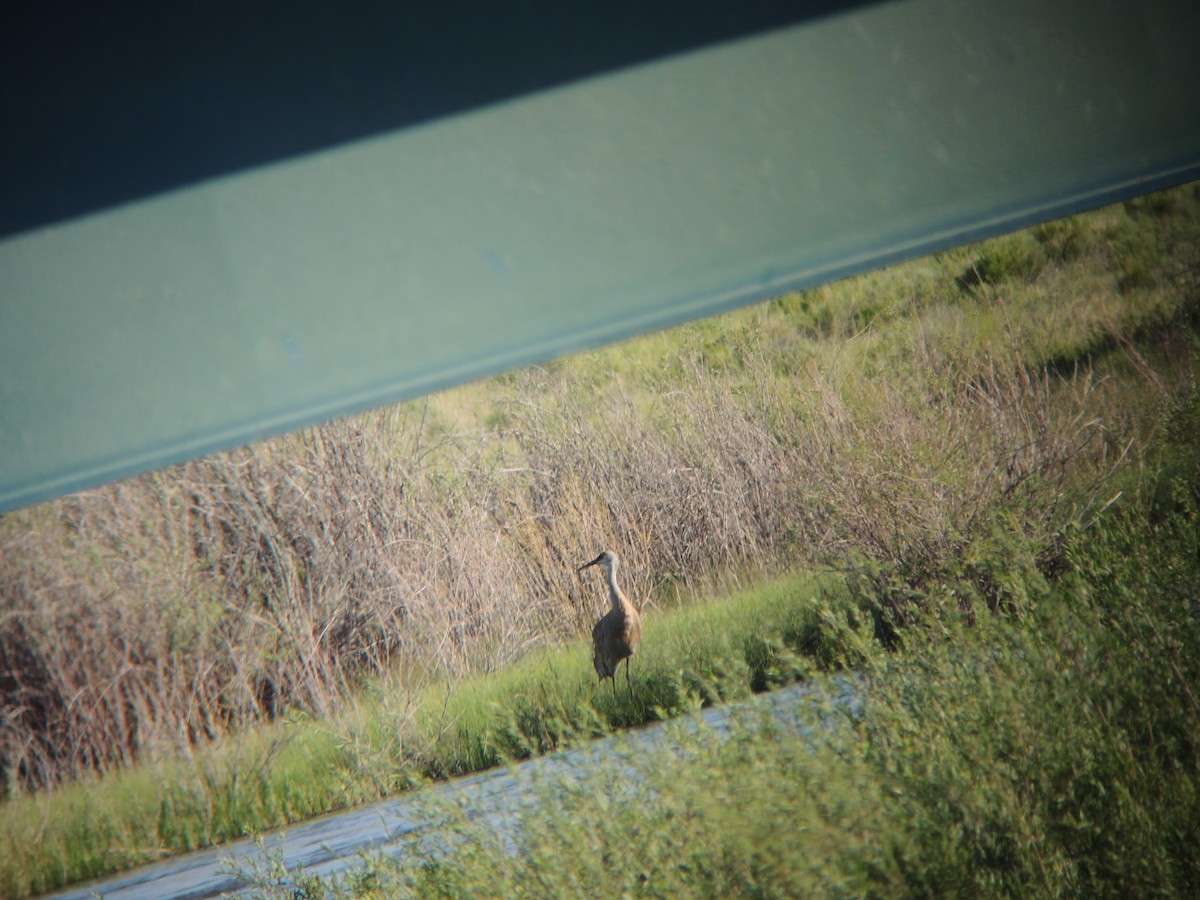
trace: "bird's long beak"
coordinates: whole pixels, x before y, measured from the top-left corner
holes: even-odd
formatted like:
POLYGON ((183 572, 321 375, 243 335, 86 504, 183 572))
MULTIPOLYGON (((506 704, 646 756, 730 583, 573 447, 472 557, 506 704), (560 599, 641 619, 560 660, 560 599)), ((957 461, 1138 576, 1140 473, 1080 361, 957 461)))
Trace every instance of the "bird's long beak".
POLYGON ((602 553, 594 559, 589 562, 578 567, 577 571, 581 571, 602 561, 604 554, 602 553))

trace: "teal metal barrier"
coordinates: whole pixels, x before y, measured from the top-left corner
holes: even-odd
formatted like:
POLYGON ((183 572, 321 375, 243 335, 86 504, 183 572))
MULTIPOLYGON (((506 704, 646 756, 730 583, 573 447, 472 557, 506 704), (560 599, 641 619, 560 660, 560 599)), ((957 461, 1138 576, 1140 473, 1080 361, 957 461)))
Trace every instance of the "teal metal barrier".
MULTIPOLYGON (((115 200, 49 201, 44 217, 29 190, 0 240, 0 509, 21 505, 335 416, 421 393, 1197 177, 1200 171, 1200 5, 1191 0, 996 3, 905 0, 842 9, 706 35, 686 46, 564 74, 357 135, 136 191, 115 200)), ((28 127, 7 134, 22 159, 53 162, 56 144, 28 127)), ((3 108, 10 122, 23 122, 22 84, 6 84, 3 108)), ((353 44, 321 69, 330 80, 355 63, 353 44)), ((312 17, 281 29, 284 36, 329 25, 312 17)), ((156 127, 124 115, 120 128, 156 127)))

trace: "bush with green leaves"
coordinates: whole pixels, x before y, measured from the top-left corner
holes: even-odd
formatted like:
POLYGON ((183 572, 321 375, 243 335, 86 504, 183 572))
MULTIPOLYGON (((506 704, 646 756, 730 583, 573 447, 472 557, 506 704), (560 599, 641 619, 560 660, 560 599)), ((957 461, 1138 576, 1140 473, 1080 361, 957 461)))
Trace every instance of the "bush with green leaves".
POLYGON ((1068 563, 1041 605, 1017 614, 913 623, 899 653, 871 652, 859 711, 816 700, 800 717, 809 727, 797 731, 749 712, 729 735, 680 728, 656 750, 630 744, 588 775, 547 781, 512 832, 496 833, 453 808, 434 809, 450 830, 445 852, 433 856, 415 843, 406 857, 371 859, 345 883, 306 882, 309 896, 797 896, 1195 896, 1200 887, 1195 848, 1200 838, 1200 706, 1200 520, 1194 504, 1155 524, 1139 510, 1123 510, 1069 539, 1068 563))

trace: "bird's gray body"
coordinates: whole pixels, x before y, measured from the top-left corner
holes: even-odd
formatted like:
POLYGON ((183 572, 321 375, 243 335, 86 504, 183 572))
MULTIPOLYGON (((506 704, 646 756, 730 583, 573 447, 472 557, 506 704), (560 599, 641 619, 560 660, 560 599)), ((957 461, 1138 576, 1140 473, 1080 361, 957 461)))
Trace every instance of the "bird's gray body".
POLYGON ((629 659, 634 654, 641 635, 640 614, 617 584, 616 577, 619 559, 612 551, 604 551, 592 561, 580 567, 580 570, 602 563, 606 564, 606 571, 611 609, 597 622, 593 630, 593 665, 601 681, 606 677, 612 679, 615 688, 615 674, 621 661, 625 660, 627 681, 632 693, 629 671, 629 659))

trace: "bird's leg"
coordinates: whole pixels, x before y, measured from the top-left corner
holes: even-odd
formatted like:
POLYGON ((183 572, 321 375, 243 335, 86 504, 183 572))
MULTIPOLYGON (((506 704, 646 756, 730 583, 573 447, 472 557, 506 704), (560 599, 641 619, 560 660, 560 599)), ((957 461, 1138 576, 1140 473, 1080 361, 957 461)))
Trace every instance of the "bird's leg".
POLYGON ((631 684, 629 668, 630 658, 628 656, 625 660, 626 664, 627 688, 628 687, 631 698, 633 697, 633 693, 631 684))

